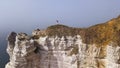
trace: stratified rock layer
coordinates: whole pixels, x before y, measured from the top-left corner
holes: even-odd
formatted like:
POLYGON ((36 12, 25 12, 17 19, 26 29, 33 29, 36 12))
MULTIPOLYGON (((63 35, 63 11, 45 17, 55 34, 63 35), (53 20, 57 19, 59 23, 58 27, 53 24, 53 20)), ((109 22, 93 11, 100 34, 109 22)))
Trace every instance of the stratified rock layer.
MULTIPOLYGON (((14 39, 14 43, 16 44, 8 44, 7 52, 9 53, 10 57, 10 61, 6 66, 6 68, 120 68, 120 47, 118 46, 113 46, 113 45, 111 42, 110 44, 103 47, 97 47, 94 43, 93 45, 89 45, 82 43, 82 39, 81 39, 80 35, 77 35, 73 37, 69 36, 64 37, 64 36, 60 38, 61 37, 54 36, 56 37, 52 37, 44 36, 46 37, 41 37, 38 39, 34 39, 34 40, 29 38, 26 34, 22 33, 18 34, 15 39, 14 36, 11 38, 13 39, 9 39, 8 43, 9 42, 10 43, 12 42, 10 40, 12 40, 14 39)), ((12 36, 12 33, 9 37, 9 38, 12 36)))
POLYGON ((21 33, 16 36, 11 35, 14 33, 11 33, 8 38, 8 42, 11 43, 11 39, 12 41, 13 39, 17 41, 14 41, 14 44, 8 44, 8 46, 7 51, 10 56, 10 61, 6 66, 6 68, 40 68, 38 62, 39 64, 39 60, 37 59, 40 59, 38 54, 34 54, 36 53, 34 52, 36 48, 34 44, 34 41, 29 39, 28 41, 28 37, 27 34, 23 33, 21 33))

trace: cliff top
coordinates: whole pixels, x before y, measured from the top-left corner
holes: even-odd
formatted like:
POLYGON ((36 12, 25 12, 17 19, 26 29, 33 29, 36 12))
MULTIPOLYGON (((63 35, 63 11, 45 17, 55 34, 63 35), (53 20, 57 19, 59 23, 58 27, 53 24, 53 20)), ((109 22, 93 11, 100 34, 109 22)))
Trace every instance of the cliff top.
POLYGON ((120 44, 119 39, 120 41, 120 16, 119 16, 116 18, 112 19, 109 21, 108 22, 95 25, 92 26, 87 28, 77 28, 71 27, 64 25, 60 24, 49 26, 46 30, 42 30, 36 29, 38 30, 33 31, 33 34, 34 38, 39 38, 41 36, 47 36, 45 35, 52 36, 60 36, 58 37, 64 36, 68 36, 81 35, 81 37, 84 43, 89 44, 96 44, 105 45, 109 43, 110 42, 114 42, 118 44, 120 44))

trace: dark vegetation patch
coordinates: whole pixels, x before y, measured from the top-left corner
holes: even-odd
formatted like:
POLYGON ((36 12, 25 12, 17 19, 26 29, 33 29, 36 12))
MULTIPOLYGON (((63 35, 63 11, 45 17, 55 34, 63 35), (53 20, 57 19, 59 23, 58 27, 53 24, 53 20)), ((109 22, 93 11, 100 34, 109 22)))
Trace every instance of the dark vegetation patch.
POLYGON ((54 36, 52 35, 56 36, 56 35, 60 37, 63 36, 73 36, 79 34, 80 30, 83 30, 79 28, 80 29, 76 28, 70 27, 64 25, 58 24, 57 25, 53 25, 47 28, 46 32, 48 36, 54 36))
POLYGON ((75 55, 79 53, 79 50, 78 45, 74 45, 72 48, 72 50, 69 55, 71 56, 71 55, 75 54, 75 55))

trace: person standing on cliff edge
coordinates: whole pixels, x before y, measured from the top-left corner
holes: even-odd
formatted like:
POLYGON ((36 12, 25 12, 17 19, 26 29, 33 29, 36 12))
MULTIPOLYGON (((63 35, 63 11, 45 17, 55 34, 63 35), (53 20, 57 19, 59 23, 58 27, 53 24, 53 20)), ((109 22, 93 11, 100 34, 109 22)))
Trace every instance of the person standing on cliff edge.
POLYGON ((59 22, 60 21, 56 20, 56 24, 59 24, 59 22))

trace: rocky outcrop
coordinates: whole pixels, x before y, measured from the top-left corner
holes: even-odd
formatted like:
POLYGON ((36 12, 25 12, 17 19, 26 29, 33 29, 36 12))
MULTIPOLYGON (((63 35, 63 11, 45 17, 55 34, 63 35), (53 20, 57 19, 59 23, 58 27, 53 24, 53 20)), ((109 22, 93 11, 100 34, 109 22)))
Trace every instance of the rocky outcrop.
POLYGON ((61 37, 55 36, 56 37, 52 37, 44 36, 46 37, 41 37, 38 39, 33 39, 27 36, 27 34, 23 33, 17 34, 17 36, 16 37, 16 33, 11 33, 8 38, 8 42, 9 42, 7 50, 8 54, 9 52, 10 57, 10 61, 6 66, 6 68, 119 68, 120 66, 120 47, 118 46, 114 47, 112 43, 104 47, 97 47, 94 43, 93 45, 89 45, 82 43, 82 39, 81 39, 80 35, 77 35, 73 37, 69 36, 64 37, 64 36, 60 38, 61 37), (9 44, 13 42, 13 40, 15 44, 9 44), (9 39, 10 38, 12 39, 9 39))
POLYGON ((10 57, 10 61, 6 66, 5 68, 120 68, 120 48, 119 44, 120 36, 120 18, 117 18, 102 24, 93 26, 88 28, 82 29, 74 28, 58 24, 47 28, 46 30, 42 30, 36 29, 38 30, 33 31, 32 36, 28 36, 27 34, 23 33, 18 33, 12 32, 8 37, 8 44, 7 51, 10 57))
POLYGON ((39 59, 40 59, 39 55, 34 52, 36 50, 36 46, 34 45, 34 41, 30 39, 27 35, 28 34, 23 33, 19 33, 16 37, 16 33, 13 32, 9 35, 8 40, 8 44, 7 51, 10 56, 10 61, 6 66, 6 68, 39 68, 39 64, 37 63, 39 63, 39 59), (10 44, 13 43, 14 42, 14 44, 10 44))

